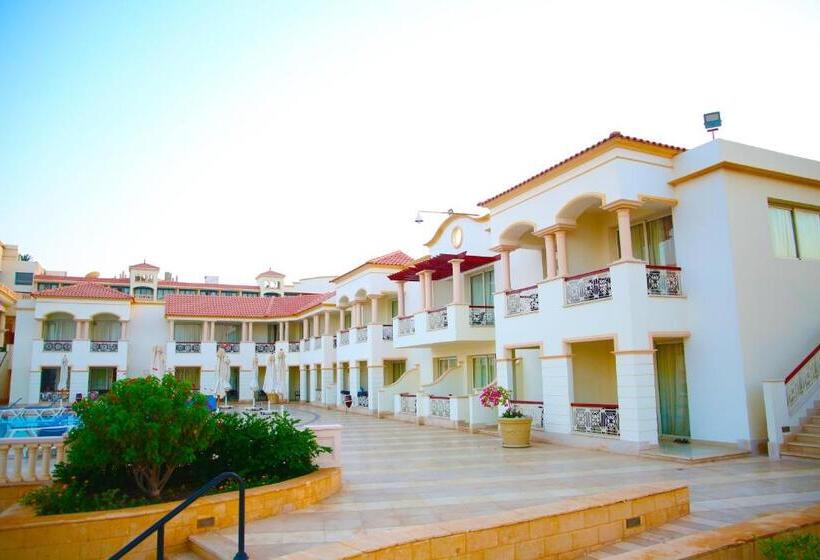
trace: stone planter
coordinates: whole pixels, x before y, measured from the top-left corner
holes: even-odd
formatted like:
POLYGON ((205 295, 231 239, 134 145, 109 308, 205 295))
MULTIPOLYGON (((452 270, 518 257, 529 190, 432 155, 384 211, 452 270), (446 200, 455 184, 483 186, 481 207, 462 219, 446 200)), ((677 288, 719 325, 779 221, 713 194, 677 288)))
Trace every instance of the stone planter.
POLYGON ((280 395, 277 393, 272 393, 267 395, 268 401, 272 404, 280 404, 280 395))
POLYGON ((498 426, 502 441, 502 446, 506 448, 525 448, 530 446, 530 433, 532 418, 526 417, 521 418, 498 418, 498 426))

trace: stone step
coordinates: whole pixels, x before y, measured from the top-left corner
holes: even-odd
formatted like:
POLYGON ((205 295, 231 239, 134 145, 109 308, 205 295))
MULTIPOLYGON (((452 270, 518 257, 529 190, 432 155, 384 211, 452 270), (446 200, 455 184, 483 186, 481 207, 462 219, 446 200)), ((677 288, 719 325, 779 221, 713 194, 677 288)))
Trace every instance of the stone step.
POLYGON ((795 436, 793 442, 811 444, 815 444, 820 445, 820 434, 816 434, 803 432, 798 432, 795 436))
POLYGON ((809 433, 816 434, 820 435, 820 424, 814 424, 810 423, 802 426, 799 433, 809 433))
POLYGON ((812 459, 820 459, 820 454, 814 454, 802 452, 784 448, 781 452, 781 456, 787 456, 792 457, 812 459))
POLYGON ((807 457, 820 458, 820 444, 812 444, 793 441, 788 443, 784 444, 781 454, 787 455, 807 457))

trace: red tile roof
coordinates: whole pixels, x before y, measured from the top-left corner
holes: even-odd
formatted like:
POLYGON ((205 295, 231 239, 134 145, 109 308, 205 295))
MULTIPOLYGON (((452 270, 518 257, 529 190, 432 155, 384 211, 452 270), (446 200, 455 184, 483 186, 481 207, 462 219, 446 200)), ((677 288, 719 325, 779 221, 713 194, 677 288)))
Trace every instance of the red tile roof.
POLYGON ((34 276, 34 281, 54 282, 63 283, 77 283, 82 282, 100 284, 115 284, 130 285, 130 278, 114 278, 92 277, 73 276, 53 275, 43 274, 34 276))
MULTIPOLYGON (((65 283, 74 283, 85 282, 99 284, 130 285, 130 278, 100 278, 73 276, 49 275, 35 275, 34 281, 65 283)), ((215 284, 158 280, 158 287, 196 288, 201 289, 232 289, 258 292, 260 286, 253 285, 215 284)))
POLYGON ((432 280, 441 280, 452 276, 452 267, 451 260, 458 259, 462 260, 460 268, 462 272, 466 272, 475 268, 489 264, 500 259, 500 255, 489 256, 475 255, 471 255, 464 252, 457 254, 449 254, 443 253, 420 260, 405 268, 395 273, 391 274, 388 278, 395 281, 418 281, 420 272, 427 270, 432 271, 432 280))
POLYGON ((561 167, 569 163, 587 153, 608 143, 614 143, 619 140, 623 140, 679 152, 685 151, 685 148, 678 147, 670 145, 629 136, 622 135, 620 132, 614 131, 606 138, 582 150, 525 180, 515 185, 496 195, 478 203, 478 206, 484 207, 489 203, 520 188, 530 182, 543 176, 548 173, 561 167))
POLYGON ((130 266, 129 268, 135 268, 148 269, 159 270, 159 267, 156 266, 145 262, 141 263, 138 263, 130 266))
POLYGON ((256 276, 257 279, 261 277, 270 276, 280 277, 284 277, 285 275, 281 273, 274 271, 270 268, 266 271, 261 273, 256 276))
POLYGON ((370 259, 364 263, 336 277, 331 281, 335 282, 353 273, 370 265, 380 266, 403 267, 412 263, 414 259, 401 251, 393 251, 393 252, 377 257, 370 259))
POLYGON ((71 285, 32 293, 33 297, 71 298, 96 299, 131 300, 130 296, 101 284, 90 282, 81 282, 71 285))
POLYGON ((255 298, 236 296, 167 295, 165 301, 166 316, 206 317, 227 318, 273 318, 293 316, 310 309, 333 297, 334 292, 316 294, 305 294, 293 296, 255 298))

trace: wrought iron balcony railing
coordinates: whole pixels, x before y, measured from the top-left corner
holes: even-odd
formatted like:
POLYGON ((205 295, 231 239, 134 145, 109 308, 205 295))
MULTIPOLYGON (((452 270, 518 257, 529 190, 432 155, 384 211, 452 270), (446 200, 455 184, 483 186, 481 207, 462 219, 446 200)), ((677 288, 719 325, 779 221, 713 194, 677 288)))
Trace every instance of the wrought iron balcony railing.
POLYGON ((610 270, 607 268, 569 277, 564 278, 565 304, 570 305, 592 301, 607 299, 612 297, 610 270))

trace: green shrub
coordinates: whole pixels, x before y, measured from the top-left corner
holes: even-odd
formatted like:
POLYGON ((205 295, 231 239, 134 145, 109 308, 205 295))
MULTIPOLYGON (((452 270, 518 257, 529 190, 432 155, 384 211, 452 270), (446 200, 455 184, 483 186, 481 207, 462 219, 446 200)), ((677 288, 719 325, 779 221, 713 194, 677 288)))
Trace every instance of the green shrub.
POLYGON ((139 490, 148 498, 159 499, 168 481, 178 467, 192 463, 200 452, 211 444, 215 428, 214 418, 207 408, 204 395, 192 391, 189 384, 177 381, 173 375, 166 375, 160 380, 152 376, 115 382, 109 393, 96 400, 83 400, 73 406, 81 421, 80 426, 70 432, 67 438, 67 459, 74 469, 96 478, 95 470, 120 472, 127 470, 139 490))
POLYGON ((816 560, 820 559, 820 537, 810 534, 803 534, 762 540, 759 544, 761 551, 766 559, 773 560, 816 560))
POLYGON ((80 484, 70 484, 56 483, 50 486, 44 486, 27 494, 22 498, 21 503, 32 506, 38 515, 45 515, 115 509, 145 505, 152 502, 145 498, 134 497, 126 494, 117 488, 113 488, 97 492, 90 491, 87 486, 80 484))

